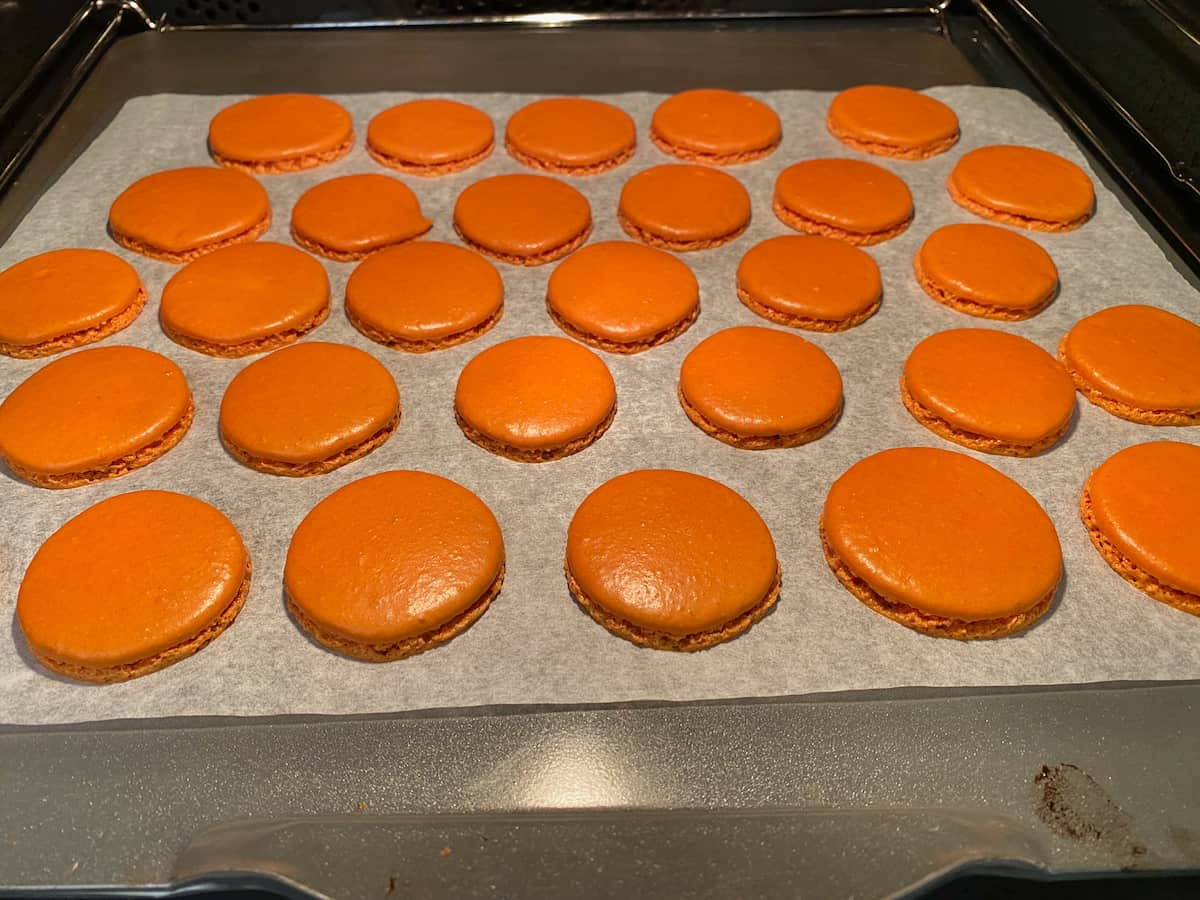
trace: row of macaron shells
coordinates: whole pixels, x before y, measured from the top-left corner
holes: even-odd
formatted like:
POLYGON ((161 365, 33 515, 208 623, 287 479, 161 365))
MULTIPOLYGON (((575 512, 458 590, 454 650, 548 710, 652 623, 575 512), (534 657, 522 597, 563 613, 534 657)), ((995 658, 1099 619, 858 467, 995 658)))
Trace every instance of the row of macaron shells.
MULTIPOLYGON (((326 98, 301 94, 256 96, 223 109, 209 124, 209 151, 219 164, 258 174, 294 172, 327 164, 349 153, 354 141, 352 119, 342 106, 326 98)), ((638 139, 633 119, 616 105, 579 96, 539 99, 514 112, 505 126, 505 146, 510 155, 531 168, 578 176, 595 175, 624 163, 632 156, 638 139)), ((683 91, 664 100, 655 110, 650 127, 651 142, 672 156, 713 165, 735 165, 763 158, 778 146, 782 137, 781 119, 766 102, 723 88, 683 91)), ((391 107, 373 117, 367 129, 366 150, 379 163, 410 174, 433 177, 460 171, 485 160, 494 148, 494 126, 488 114, 462 102, 443 99, 418 99, 391 107)), ((924 94, 894 86, 864 85, 841 92, 830 105, 826 126, 838 139, 857 150, 906 159, 923 159, 949 149, 959 138, 959 121, 951 108, 924 94)))
MULTIPOLYGON (((993 468, 961 453, 924 447, 882 451, 853 465, 831 485, 820 518, 819 537, 830 569, 848 591, 877 613, 924 634, 967 640, 1001 637, 1027 628, 1048 612, 1064 573, 1059 538, 1050 518, 1023 488, 993 468)), ((148 674, 197 652, 232 623, 248 597, 252 563, 240 535, 223 513, 195 498, 164 491, 135 491, 101 501, 68 521, 44 543, 27 568, 17 599, 17 621, 33 654, 47 669, 82 681, 117 682, 148 674), (172 604, 146 604, 146 596, 172 596, 172 604)), ((444 643, 471 626, 500 594, 505 570, 504 540, 496 518, 481 499, 453 481, 422 471, 389 471, 356 480, 329 495, 308 513, 293 535, 282 575, 287 605, 295 621, 320 644, 352 658, 379 662, 404 658, 444 643)), ((640 646, 677 651, 702 650, 746 632, 779 601, 782 573, 771 533, 753 506, 730 488, 702 476, 673 470, 637 470, 612 479, 595 489, 576 510, 566 534, 566 591, 605 629, 640 646)), ((1200 447, 1164 441, 1135 445, 1116 453, 1091 474, 1081 492, 1080 515, 1096 549, 1116 572, 1152 599, 1200 615, 1200 571, 1187 536, 1175 527, 1200 501, 1200 447)))
MULTIPOLYGON (((267 230, 273 216, 265 189, 252 177, 230 169, 190 167, 153 173, 138 180, 115 199, 109 211, 109 232, 119 244, 144 255, 178 264, 232 243, 255 240, 267 230)), ((463 189, 453 210, 453 228, 468 246, 512 265, 542 265, 573 252, 589 238, 593 221, 590 203, 575 187, 547 175, 511 174, 486 177, 463 189)), ((872 163, 845 157, 799 161, 784 169, 776 179, 771 205, 777 217, 793 230, 830 236, 854 244, 867 245, 889 240, 909 228, 914 212, 912 195, 902 178, 872 163)), ((751 196, 737 178, 709 166, 676 163, 653 166, 635 173, 622 186, 615 216, 623 229, 638 241, 680 253, 711 249, 736 239, 749 227, 751 196)), ((1071 162, 1048 152, 1027 147, 991 146, 970 151, 958 160, 948 182, 949 195, 971 212, 1025 228, 1062 232, 1081 226, 1091 214, 1095 196, 1090 178, 1071 162)), ((432 227, 412 189, 394 177, 369 173, 338 176, 313 186, 302 194, 291 211, 290 232, 297 245, 328 258, 348 263, 383 248, 420 237, 432 227)))
MULTIPOLYGON (((182 346, 214 356, 234 357, 263 352, 305 335, 325 321, 329 311, 329 280, 323 268, 299 250, 281 244, 258 241, 219 248, 188 263, 165 284, 159 316, 166 334, 182 346)), ((353 325, 372 340, 396 349, 418 352, 451 346, 484 334, 502 315, 504 283, 495 267, 472 250, 436 241, 407 242, 372 253, 353 272, 346 287, 346 311, 353 325)), ((576 338, 608 352, 640 352, 677 336, 695 320, 699 310, 699 287, 687 264, 666 251, 629 242, 607 241, 586 246, 559 264, 548 281, 547 306, 554 323, 576 338)), ((39 254, 0 272, 0 354, 26 358, 44 356, 110 336, 135 320, 148 298, 135 269, 105 251, 65 249, 39 254)), ((879 309, 882 291, 879 267, 865 251, 819 235, 784 235, 764 240, 745 253, 736 271, 736 294, 755 314, 781 325, 815 331, 840 331, 862 323, 879 309)), ((1054 298, 1059 281, 1053 261, 1039 245, 1007 230, 984 224, 953 224, 934 230, 913 260, 919 283, 930 297, 961 312, 996 319, 1016 320, 1033 316, 1054 298)))
MULTIPOLYGON (((1193 397, 1200 384, 1200 327, 1149 306, 1110 307, 1080 321, 1064 338, 1060 354, 1067 367, 1026 338, 992 329, 954 329, 927 336, 910 353, 900 379, 899 397, 917 421, 947 440, 985 453, 1031 457, 1049 449, 1065 435, 1075 412, 1074 359, 1107 377, 1107 394, 1090 390, 1091 382, 1076 378, 1084 395, 1113 414, 1144 424, 1198 424, 1193 397), (1130 335, 1144 348, 1142 369, 1130 369, 1130 335)), ((114 346, 79 351, 39 368, 0 402, 0 458, 14 475, 40 487, 71 488, 117 477, 159 459, 183 438, 195 412, 185 373, 167 357, 138 347, 114 346), (73 401, 83 390, 94 398, 83 416, 73 401)), ((391 372, 370 354, 348 345, 306 340, 274 351, 238 371, 224 392, 219 415, 220 437, 232 456, 251 468, 274 475, 307 476, 330 472, 383 446, 401 422, 400 394, 391 372)), ((481 351, 462 368, 455 390, 454 415, 465 437, 494 454, 522 462, 546 462, 582 451, 606 433, 617 412, 616 382, 598 354, 565 337, 529 336, 506 340, 481 351)), ((819 439, 837 424, 843 410, 843 386, 838 367, 821 348, 795 334, 765 327, 741 326, 721 330, 698 343, 682 360, 676 396, 689 419, 708 436, 744 450, 794 447, 819 439)))
MULTIPOLYGON (((1074 407, 1072 386, 1055 361, 1027 340, 1000 332, 959 330, 932 335, 914 350, 905 369, 902 396, 913 416, 943 437, 986 452, 1031 455, 1051 447, 1068 427, 1074 407)), ((692 420, 714 437, 742 447, 794 446, 820 436, 833 425, 841 408, 841 383, 835 366, 822 351, 798 337, 764 329, 740 328, 717 334, 692 351, 680 375, 680 399, 692 420), (726 357, 742 360, 734 367, 704 362, 726 357), (796 383, 810 386, 806 392, 790 390, 796 383)), ((469 385, 476 370, 506 387, 501 398, 472 405, 470 388, 461 393, 460 421, 477 423, 466 433, 488 448, 515 458, 540 460, 583 448, 608 426, 614 394, 606 366, 578 347, 573 355, 545 340, 508 342, 485 353, 463 373, 469 385), (537 395, 543 385, 518 382, 518 372, 536 373, 540 367, 518 364, 538 352, 551 352, 559 366, 578 371, 597 401, 583 431, 564 431, 553 422, 525 423, 502 399, 537 395), (540 446, 518 446, 511 437, 532 430, 550 442, 540 446)), ((1124 418, 1156 424, 1196 424, 1200 329, 1179 317, 1147 307, 1113 307, 1079 322, 1059 353, 1087 398, 1124 418)), ((133 348, 121 355, 81 353, 33 375, 0 406, 0 450, 12 469, 33 481, 58 486, 87 483, 155 457, 130 443, 129 435, 151 434, 160 453, 171 446, 148 420, 126 433, 95 434, 77 424, 43 421, 79 386, 133 375, 121 369, 133 348), (78 448, 57 439, 40 449, 39 430, 61 436, 76 433, 78 448), (87 477, 63 469, 71 458, 90 460, 87 477)), ((430 349, 480 334, 500 316, 502 283, 494 268, 466 249, 424 241, 385 251, 364 262, 351 278, 347 309, 354 324, 374 339, 397 346, 395 321, 371 316, 371 296, 378 296, 380 310, 394 309, 396 294, 440 298, 447 285, 410 285, 397 291, 397 279, 431 269, 466 279, 455 293, 478 300, 474 317, 449 336, 418 331, 404 349, 430 349), (368 272, 380 269, 385 273, 373 295, 368 272), (419 264, 432 255, 433 267, 419 264)), ((593 306, 605 307, 604 273, 647 272, 649 261, 664 267, 657 279, 637 278, 637 288, 658 284, 656 310, 668 317, 647 330, 652 339, 680 331, 697 315, 697 286, 688 268, 669 254, 632 244, 596 244, 561 265, 550 280, 551 298, 562 281, 564 296, 579 298, 582 285, 601 288, 593 306), (581 265, 595 255, 597 266, 581 265)), ((280 245, 258 244, 225 249, 186 267, 169 284, 163 307, 163 321, 212 312, 215 285, 247 281, 217 263, 230 254, 264 254, 262 274, 288 272, 290 301, 309 296, 308 328, 293 328, 296 337, 328 315, 325 270, 298 250, 280 245)), ((252 366, 238 381, 268 391, 272 382, 297 384, 296 409, 273 403, 282 445, 295 439, 287 422, 300 416, 330 379, 307 383, 330 364, 303 356, 330 356, 333 348, 295 348, 252 366)), ((346 462, 357 455, 343 423, 330 420, 305 437, 306 445, 346 462)), ((188 394, 181 372, 163 409, 143 407, 160 429, 175 428, 188 394)), ((379 428, 399 413, 393 384, 381 366, 365 369, 382 385, 379 428)), ((261 467, 332 468, 327 459, 281 459, 259 441, 261 467)), ((570 305, 550 303, 552 317, 571 334, 596 325, 595 319, 572 317, 570 305)), ((868 262, 878 291, 878 272, 865 253, 824 238, 772 238, 840 248, 868 262)), ((173 337, 188 346, 222 355, 229 345, 200 344, 168 325, 173 337)), ((141 291, 132 269, 127 292, 141 291)), ((253 351, 270 338, 251 341, 253 351)), ((113 424, 125 419, 113 410, 113 424)))

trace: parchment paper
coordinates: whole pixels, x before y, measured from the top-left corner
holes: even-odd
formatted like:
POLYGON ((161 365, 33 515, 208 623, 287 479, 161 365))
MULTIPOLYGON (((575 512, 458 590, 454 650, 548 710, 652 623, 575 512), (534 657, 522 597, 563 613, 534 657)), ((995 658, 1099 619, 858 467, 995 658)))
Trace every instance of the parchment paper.
MULTIPOLYGON (((1015 331, 1050 351, 1075 320, 1110 304, 1145 302, 1197 319, 1197 294, 1097 177, 1097 215, 1079 231, 1062 235, 1027 234, 1047 247, 1061 271, 1062 293, 1048 310, 1024 324, 989 323, 948 310, 926 297, 912 277, 911 257, 931 230, 948 222, 979 221, 952 203, 943 186, 955 160, 973 147, 1005 141, 1044 147, 1088 167, 1079 151, 1056 122, 1020 93, 994 88, 948 87, 928 91, 957 109, 964 137, 951 152, 919 164, 865 157, 835 142, 822 125, 830 93, 782 91, 760 94, 784 119, 784 144, 766 161, 730 169, 752 193, 754 219, 745 236, 721 249, 684 255, 702 283, 702 314, 690 331, 669 344, 632 358, 602 354, 617 382, 620 408, 612 428, 594 447, 565 460, 533 466, 500 459, 467 442, 453 421, 453 389, 462 366, 485 346, 523 334, 559 334, 544 308, 545 285, 553 265, 529 269, 501 265, 506 291, 504 319, 482 339, 439 353, 412 356, 373 344, 347 324, 341 304, 351 265, 326 261, 334 298, 333 313, 311 338, 360 346, 388 366, 400 386, 404 416, 396 435, 370 456, 325 476, 292 480, 252 472, 227 456, 216 434, 222 389, 249 360, 217 360, 186 350, 164 337, 156 317, 162 285, 178 268, 127 253, 104 233, 108 205, 134 179, 161 169, 210 163, 204 143, 209 117, 238 97, 160 95, 132 100, 34 208, 0 252, 0 266, 61 246, 102 247, 129 259, 145 280, 151 302, 134 325, 103 343, 133 343, 166 354, 183 368, 195 393, 196 421, 178 448, 128 477, 72 491, 39 490, 0 473, 0 722, 39 724, 129 717, 368 713, 476 705, 714 699, 912 686, 989 686, 1200 678, 1200 620, 1144 597, 1113 573, 1091 547, 1075 511, 1080 488, 1090 470, 1119 448, 1150 439, 1200 440, 1200 428, 1154 428, 1123 422, 1080 399, 1076 424, 1066 441, 1038 459, 979 456, 1029 489, 1055 520, 1065 556, 1066 586, 1048 617, 1021 637, 964 644, 920 636, 873 613, 842 589, 822 559, 816 521, 830 483, 854 461, 889 446, 951 446, 917 424, 899 402, 897 379, 906 355, 923 336, 946 328, 983 326, 1015 331), (733 276, 740 257, 759 240, 788 232, 769 209, 773 179, 793 160, 832 155, 869 159, 900 174, 916 197, 916 220, 900 238, 867 249, 881 266, 885 288, 882 310, 862 326, 837 335, 803 334, 826 350, 843 372, 846 399, 844 417, 829 435, 802 448, 761 452, 736 451, 704 435, 685 418, 674 393, 684 354, 715 330, 738 324, 767 324, 738 303, 733 276), (105 497, 146 487, 185 491, 221 508, 241 531, 254 561, 253 588, 233 627, 202 652, 157 674, 114 686, 83 686, 48 674, 32 661, 14 620, 19 580, 38 545, 66 520, 105 497), (497 514, 507 546, 508 574, 499 600, 473 628, 444 647, 411 659, 382 665, 350 661, 312 644, 285 613, 281 569, 292 531, 314 503, 353 479, 391 468, 421 468, 456 480, 478 493, 497 514), (673 467, 706 474, 730 485, 757 507, 773 532, 785 577, 777 609, 739 639, 695 655, 638 649, 595 625, 567 594, 561 567, 567 523, 586 494, 610 477, 638 467, 673 467)), ((316 171, 265 178, 275 218, 267 239, 288 242, 290 208, 305 188, 339 174, 384 170, 368 158, 361 141, 371 115, 412 94, 335 96, 353 113, 358 142, 348 158, 316 171)), ((595 240, 625 238, 614 218, 619 189, 634 171, 668 160, 645 138, 657 94, 612 95, 638 122, 640 146, 632 162, 599 177, 571 180, 592 202, 595 240)), ((477 178, 522 169, 500 149, 480 167, 437 180, 404 177, 436 224, 429 238, 457 241, 450 223, 454 198, 477 178)), ((533 96, 463 95, 493 116, 499 137, 508 115, 533 96)), ((45 363, 0 358, 0 397, 45 363)))

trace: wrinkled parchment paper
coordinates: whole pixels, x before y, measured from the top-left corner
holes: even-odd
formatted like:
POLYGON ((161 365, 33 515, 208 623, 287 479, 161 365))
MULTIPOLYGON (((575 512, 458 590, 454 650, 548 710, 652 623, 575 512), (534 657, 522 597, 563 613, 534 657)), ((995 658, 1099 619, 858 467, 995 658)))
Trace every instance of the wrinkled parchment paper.
MULTIPOLYGON (((823 128, 830 93, 783 91, 760 94, 784 119, 784 144, 767 160, 731 169, 753 196, 753 223, 744 236, 724 248, 684 256, 701 281, 702 311, 696 326, 669 344, 635 357, 604 356, 618 385, 619 411, 611 430, 592 448, 562 461, 533 466, 500 459, 467 442, 453 421, 453 389, 461 367, 484 347, 522 334, 558 334, 543 305, 551 265, 529 270, 502 265, 507 304, 501 323, 480 340, 438 353, 412 356, 373 344, 346 323, 341 302, 352 265, 326 261, 334 297, 333 313, 311 338, 360 346, 388 366, 400 386, 404 419, 392 439, 368 457, 322 477, 290 480, 252 472, 228 457, 216 434, 222 389, 249 360, 218 360, 186 350, 164 337, 156 317, 161 288, 177 267, 125 252, 105 236, 107 206, 133 180, 161 169, 209 163, 205 143, 208 119, 238 97, 157 95, 131 101, 38 203, 0 252, 0 267, 62 245, 110 249, 129 260, 144 278, 151 301, 134 325, 103 343, 131 343, 164 353, 184 368, 197 400, 195 424, 177 449, 126 478, 68 491, 37 490, 0 471, 0 605, 7 628, 0 640, 0 723, 41 724, 132 717, 368 713, 476 705, 714 699, 912 686, 988 686, 1200 678, 1200 620, 1149 600, 1112 573, 1089 544, 1075 510, 1080 487, 1093 466, 1124 446, 1151 439, 1200 440, 1200 429, 1152 428, 1123 422, 1080 400, 1077 421, 1065 442, 1038 459, 980 457, 1026 486, 1051 514, 1063 544, 1067 583, 1059 601, 1042 623, 1017 638, 965 644, 923 637, 874 614, 841 587, 822 560, 816 520, 830 483, 855 460, 892 445, 950 446, 919 426, 901 405, 896 381, 907 352, 932 331, 984 325, 1017 332, 1052 352, 1073 321, 1105 306, 1135 302, 1157 305, 1197 320, 1200 298, 1125 208, 1097 179, 1097 215, 1083 229, 1065 235, 1028 234, 1048 249, 1061 271, 1062 293, 1049 309, 1029 322, 997 325, 952 312, 928 299, 913 280, 910 260, 926 235, 944 223, 976 220, 950 200, 943 185, 958 156, 979 145, 1008 141, 1042 147, 1087 165, 1059 124, 1023 95, 1000 88, 950 87, 929 90, 958 111, 964 137, 952 151, 925 163, 871 159, 902 176, 914 193, 917 217, 903 236, 867 249, 882 268, 885 290, 882 310, 866 323, 841 335, 804 334, 827 351, 845 376, 846 413, 831 434, 803 448, 762 452, 738 451, 707 437, 687 420, 674 395, 679 365, 687 351, 719 328, 764 323, 736 300, 733 275, 741 255, 761 239, 790 232, 770 212, 771 185, 779 171, 794 160, 831 155, 869 159, 840 145, 823 128), (233 627, 202 652, 164 671, 128 683, 96 688, 51 676, 32 661, 14 620, 15 601, 22 574, 40 543, 70 517, 103 498, 144 487, 186 491, 221 508, 241 531, 254 561, 254 587, 233 627), (455 479, 479 494, 496 513, 506 538, 508 570, 501 596, 476 626, 444 647, 412 659, 381 665, 346 660, 312 644, 285 613, 281 571, 291 532, 314 503, 349 481, 392 467, 424 469, 455 479), (571 602, 560 567, 569 517, 589 491, 619 473, 641 467, 674 467, 706 474, 732 486, 758 508, 774 534, 784 575, 782 598, 774 612, 736 641, 688 656, 640 649, 605 632, 571 602)), ((336 174, 385 170, 369 159, 361 142, 371 115, 412 95, 396 94, 335 96, 352 112, 359 140, 349 157, 316 171, 264 178, 275 214, 267 239, 287 242, 290 207, 305 189, 336 174)), ((592 202, 595 240, 623 238, 614 214, 622 182, 640 168, 668 161, 645 137, 657 94, 612 95, 639 123, 640 146, 632 162, 598 177, 571 180, 592 202)), ((457 193, 480 177, 522 169, 499 148, 482 166, 434 180, 403 176, 436 224, 428 238, 456 241, 450 218, 457 193)), ((493 116, 499 136, 508 115, 532 96, 463 95, 493 116)), ((0 358, 0 397, 45 363, 0 358)))

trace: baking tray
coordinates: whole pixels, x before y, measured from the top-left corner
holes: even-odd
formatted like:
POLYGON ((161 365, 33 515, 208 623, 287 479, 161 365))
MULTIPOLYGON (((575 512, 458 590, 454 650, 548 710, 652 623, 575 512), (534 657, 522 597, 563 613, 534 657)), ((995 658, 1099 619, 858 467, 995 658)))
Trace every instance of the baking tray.
MULTIPOLYGON (((639 894, 890 896, 971 867, 1059 876, 1078 872, 1200 869, 1199 684, 1175 683, 1010 690, 906 690, 738 702, 430 711, 396 716, 132 721, 48 728, 0 727, 0 892, 122 892, 257 885, 334 896, 639 894)), ((995 43, 979 52, 986 31, 971 29, 973 67, 936 20, 913 17, 835 29, 792 21, 718 22, 574 29, 414 29, 344 32, 168 31, 122 39, 105 55, 0 204, 1 236, 130 97, 152 93, 400 90, 669 91, 712 82, 735 88, 838 88, 868 79, 920 88, 939 83, 992 83, 1029 89, 995 43)))

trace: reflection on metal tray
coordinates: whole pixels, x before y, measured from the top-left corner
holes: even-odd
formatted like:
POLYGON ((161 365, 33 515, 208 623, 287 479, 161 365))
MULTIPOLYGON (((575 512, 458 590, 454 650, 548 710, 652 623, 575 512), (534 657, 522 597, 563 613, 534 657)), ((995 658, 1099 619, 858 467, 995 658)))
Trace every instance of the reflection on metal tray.
MULTIPOLYGON (((264 884, 264 880, 343 896, 418 893, 468 896, 507 886, 541 894, 670 892, 736 897, 766 893, 883 897, 970 865, 1056 872, 1200 868, 1200 774, 1194 765, 1200 685, 1175 685, 1015 691, 904 691, 766 703, 642 704, 592 709, 502 709, 364 718, 139 722, 0 731, 1 885, 8 889, 264 884)), ((869 21, 825 31, 801 23, 701 24, 593 29, 269 33, 171 32, 115 40, 0 204, 1 236, 128 98, 139 93, 399 89, 584 90, 601 77, 611 89, 672 90, 704 82, 739 87, 838 88, 864 79, 912 85, 991 82, 1034 90, 986 28, 969 16, 947 24, 932 16, 869 21)))

